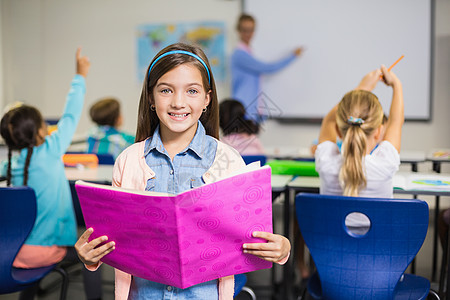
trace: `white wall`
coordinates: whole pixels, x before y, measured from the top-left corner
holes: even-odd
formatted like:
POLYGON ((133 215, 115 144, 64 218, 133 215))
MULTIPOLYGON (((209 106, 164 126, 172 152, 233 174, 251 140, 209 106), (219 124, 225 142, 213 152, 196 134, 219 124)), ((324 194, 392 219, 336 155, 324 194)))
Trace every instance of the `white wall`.
MULTIPOLYGON (((406 122, 403 128, 402 141, 402 149, 407 150, 416 150, 427 151, 433 148, 450 148, 450 36, 450 0, 436 0, 435 27, 434 72, 433 71, 434 80, 433 88, 434 92, 432 103, 432 122, 406 122)), ((274 121, 268 121, 264 126, 261 134, 261 138, 264 145, 276 145, 301 147, 309 147, 312 140, 318 137, 320 125, 292 125, 281 124, 274 121)), ((405 99, 405 105, 408 106, 408 99, 405 99)))
MULTIPOLYGON (((125 129, 131 132, 135 131, 137 108, 142 83, 136 81, 135 42, 136 25, 147 23, 201 21, 217 20, 227 22, 227 45, 226 54, 230 54, 236 42, 235 25, 236 19, 240 12, 240 1, 208 0, 133 0, 129 1, 113 0, 43 0, 39 1, 19 0, 0 0, 1 23, 1 40, 2 46, 0 52, 3 56, 3 88, 4 104, 17 100, 24 100, 39 107, 46 117, 57 116, 61 113, 69 83, 74 72, 74 53, 77 46, 82 44, 84 53, 89 56, 92 62, 92 68, 87 81, 88 87, 85 110, 99 97, 110 95, 116 96, 122 100, 125 119, 125 129)), ((405 123, 403 135, 403 150, 427 150, 438 147, 450 147, 450 57, 450 0, 436 0, 436 35, 434 79, 434 92, 432 112, 432 121, 428 123, 405 123)), ((263 125, 261 137, 263 144, 268 147, 283 146, 308 147, 313 139, 318 138, 319 124, 281 124, 274 121, 268 121, 263 125)), ((219 99, 230 95, 229 81, 218 86, 219 99)), ((78 130, 80 134, 92 126, 85 112, 78 130)), ((404 99, 407 106, 409 99, 404 99)))
MULTIPOLYGON (((90 57, 91 63, 91 71, 87 79, 87 90, 85 112, 78 128, 79 133, 84 132, 92 126, 87 114, 88 108, 96 99, 106 96, 114 96, 121 99, 125 121, 124 129, 135 134, 137 110, 141 89, 141 82, 136 79, 136 34, 137 25, 151 23, 203 21, 223 21, 226 25, 226 53, 230 53, 236 39, 234 24, 240 11, 240 1, 206 0, 133 0, 129 1, 115 0, 81 0, 77 1, 63 0, 44 0, 40 1, 18 0, 1 0, 4 39, 2 44, 5 60, 5 75, 8 79, 5 85, 4 95, 8 102, 23 101, 38 107, 46 117, 56 117, 61 114, 69 84, 75 70, 74 59, 75 50, 79 46, 83 46, 82 53, 90 57)), ((217 86, 220 96, 229 96, 229 83, 227 81, 217 86)))

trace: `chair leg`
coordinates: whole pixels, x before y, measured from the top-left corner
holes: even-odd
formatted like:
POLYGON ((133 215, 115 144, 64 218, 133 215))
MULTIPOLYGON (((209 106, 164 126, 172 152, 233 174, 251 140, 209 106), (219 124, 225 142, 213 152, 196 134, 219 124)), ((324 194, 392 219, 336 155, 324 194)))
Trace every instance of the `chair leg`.
POLYGON ((443 297, 445 289, 444 290, 446 280, 447 266, 447 260, 448 256, 447 254, 449 249, 448 248, 448 239, 449 241, 448 235, 445 240, 444 242, 443 240, 443 252, 441 264, 441 268, 439 284, 439 288, 438 292, 441 297, 443 297))
POLYGON ((241 291, 243 291, 249 294, 252 300, 256 300, 256 295, 252 289, 246 286, 244 286, 241 291))
POLYGON ((21 291, 19 296, 19 300, 33 300, 37 294, 39 289, 39 282, 41 281, 36 282, 36 283, 29 287, 24 290, 21 291))
MULTIPOLYGON (((446 299, 450 299, 449 286, 450 288, 450 274, 449 276, 450 268, 449 258, 450 256, 450 251, 448 243, 450 243, 450 229, 449 232, 449 237, 447 237, 448 241, 447 245, 446 260, 446 265, 441 266, 446 270, 446 279, 447 277, 446 283, 445 290, 443 289, 444 294, 445 292, 446 298, 446 299)), ((444 280, 443 282, 445 282, 444 280)))
POLYGON ((67 296, 68 285, 69 283, 69 278, 67 273, 64 269, 60 267, 56 267, 54 270, 54 271, 59 273, 62 277, 62 283, 60 296, 60 300, 66 300, 67 296))
POLYGON ((435 297, 434 298, 434 299, 439 300, 441 299, 438 294, 439 293, 437 293, 433 290, 431 288, 427 297, 427 299, 431 296, 435 297))

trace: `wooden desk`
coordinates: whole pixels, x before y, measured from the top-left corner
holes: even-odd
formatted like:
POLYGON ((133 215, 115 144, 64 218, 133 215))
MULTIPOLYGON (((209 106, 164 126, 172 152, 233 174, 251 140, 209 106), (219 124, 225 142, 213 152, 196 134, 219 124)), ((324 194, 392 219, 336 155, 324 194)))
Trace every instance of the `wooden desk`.
POLYGON ((100 165, 95 168, 65 168, 65 173, 69 181, 83 180, 86 181, 94 182, 107 183, 111 184, 112 180, 112 176, 113 166, 111 165, 100 165))

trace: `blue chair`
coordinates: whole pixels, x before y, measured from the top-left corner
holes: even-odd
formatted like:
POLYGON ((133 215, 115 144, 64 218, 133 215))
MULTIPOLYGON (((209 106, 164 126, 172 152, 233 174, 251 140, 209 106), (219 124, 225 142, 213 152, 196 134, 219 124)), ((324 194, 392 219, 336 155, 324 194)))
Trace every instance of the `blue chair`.
POLYGON ((256 161, 260 161, 261 165, 262 166, 266 164, 267 158, 265 155, 242 155, 242 157, 244 161, 247 165, 251 163, 256 161))
POLYGON ((234 295, 233 299, 235 297, 242 291, 246 292, 250 297, 252 300, 256 300, 256 296, 253 290, 246 286, 245 285, 247 281, 247 276, 244 274, 237 274, 235 275, 234 276, 235 283, 234 290, 234 295))
POLYGON ((99 161, 99 165, 114 165, 115 161, 113 155, 109 154, 100 154, 96 153, 97 156, 99 161))
POLYGON ((333 196, 303 193, 296 196, 296 213, 300 229, 316 266, 318 272, 308 281, 308 292, 316 299, 425 299, 429 293, 439 299, 434 291, 430 292, 430 283, 426 278, 403 273, 414 258, 421 247, 426 236, 428 225, 428 205, 423 201, 415 199, 387 199, 333 196), (346 216, 354 212, 359 212, 367 216, 370 221, 370 228, 366 234, 354 234, 346 227, 345 222, 346 216))
POLYGON ((13 267, 13 262, 19 250, 25 241, 32 229, 36 218, 37 205, 34 190, 29 187, 24 186, 20 187, 12 187, 0 188, 0 294, 10 293, 20 291, 30 287, 52 271, 56 271, 63 276, 63 282, 60 299, 65 299, 67 294, 68 278, 67 273, 62 269, 54 265, 46 267, 30 269, 21 269, 13 267))

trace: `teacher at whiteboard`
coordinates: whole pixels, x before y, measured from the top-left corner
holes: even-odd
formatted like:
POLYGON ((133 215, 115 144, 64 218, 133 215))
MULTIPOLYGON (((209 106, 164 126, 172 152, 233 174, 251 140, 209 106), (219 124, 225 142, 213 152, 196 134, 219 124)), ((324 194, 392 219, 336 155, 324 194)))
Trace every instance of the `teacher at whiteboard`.
POLYGON ((238 18, 237 29, 239 34, 240 42, 231 57, 232 93, 232 97, 240 101, 245 106, 247 113, 246 117, 259 123, 263 119, 262 112, 258 110, 258 100, 260 92, 260 77, 262 74, 275 72, 287 66, 302 54, 302 48, 297 48, 288 56, 278 61, 268 63, 260 61, 253 56, 250 44, 255 28, 255 20, 251 15, 243 14, 238 18))

